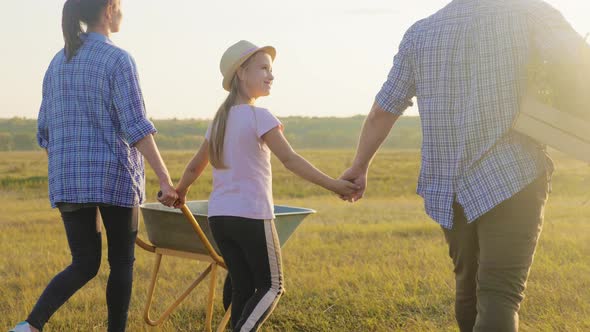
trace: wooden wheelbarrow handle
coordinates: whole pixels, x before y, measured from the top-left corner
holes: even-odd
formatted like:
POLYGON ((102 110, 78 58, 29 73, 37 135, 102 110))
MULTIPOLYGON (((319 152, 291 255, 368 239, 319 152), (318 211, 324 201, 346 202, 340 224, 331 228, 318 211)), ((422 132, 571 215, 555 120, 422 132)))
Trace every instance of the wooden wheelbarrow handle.
POLYGON ((147 243, 144 241, 138 236, 137 235, 135 242, 138 246, 145 250, 153 253, 156 251, 156 247, 147 243))
POLYGON ((184 203, 180 208, 182 212, 185 216, 197 234, 202 243, 205 247, 208 253, 218 265, 226 269, 227 268, 223 259, 220 255, 218 255, 216 251, 211 244, 203 231, 194 217, 192 213, 184 203))
MULTIPOLYGON (((189 208, 184 204, 180 205, 180 209, 186 218, 193 228, 202 243, 205 247, 210 257, 220 266, 226 269, 227 268, 223 259, 216 251, 213 247, 205 234, 202 230, 189 208)), ((137 245, 146 250, 151 252, 155 252, 155 247, 145 243, 142 239, 135 240, 137 245)), ((158 190, 157 196, 158 198, 162 196, 162 192, 158 190)))
POLYGON ((225 262, 221 256, 219 256, 209 241, 209 240, 199 225, 193 214, 185 204, 180 205, 180 209, 195 231, 195 232, 207 250, 212 259, 220 266, 227 269, 225 262))

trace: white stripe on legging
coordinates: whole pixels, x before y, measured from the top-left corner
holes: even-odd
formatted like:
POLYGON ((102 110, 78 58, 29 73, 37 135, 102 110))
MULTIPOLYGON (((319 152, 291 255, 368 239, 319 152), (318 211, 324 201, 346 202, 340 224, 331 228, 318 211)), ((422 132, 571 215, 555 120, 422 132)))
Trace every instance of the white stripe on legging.
POLYGON ((256 325, 260 326, 273 311, 283 291, 282 286, 282 267, 280 245, 274 224, 274 220, 265 220, 264 222, 266 242, 271 276, 271 287, 261 299, 252 312, 244 324, 242 325, 241 332, 250 332, 256 325))

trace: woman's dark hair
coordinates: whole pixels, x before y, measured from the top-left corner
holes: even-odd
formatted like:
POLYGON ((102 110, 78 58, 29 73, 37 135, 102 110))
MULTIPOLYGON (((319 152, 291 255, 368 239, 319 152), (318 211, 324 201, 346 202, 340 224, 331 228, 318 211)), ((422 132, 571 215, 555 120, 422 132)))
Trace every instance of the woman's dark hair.
POLYGON ((78 50, 82 45, 80 34, 84 32, 82 29, 82 22, 88 26, 99 22, 102 11, 114 0, 67 0, 64 5, 62 16, 62 27, 65 44, 65 53, 68 61, 70 61, 76 54, 78 50))

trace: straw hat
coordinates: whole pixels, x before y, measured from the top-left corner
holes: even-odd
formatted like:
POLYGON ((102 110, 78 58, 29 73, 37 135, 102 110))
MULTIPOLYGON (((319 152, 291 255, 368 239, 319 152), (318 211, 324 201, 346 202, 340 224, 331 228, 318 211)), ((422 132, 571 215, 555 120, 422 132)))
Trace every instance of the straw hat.
POLYGON ((222 85, 225 90, 230 91, 231 87, 231 81, 236 71, 249 57, 259 51, 263 51, 269 54, 274 62, 276 51, 274 47, 270 46, 259 47, 250 42, 245 40, 241 40, 228 48, 224 53, 221 59, 220 65, 220 69, 223 76, 223 81, 222 85))

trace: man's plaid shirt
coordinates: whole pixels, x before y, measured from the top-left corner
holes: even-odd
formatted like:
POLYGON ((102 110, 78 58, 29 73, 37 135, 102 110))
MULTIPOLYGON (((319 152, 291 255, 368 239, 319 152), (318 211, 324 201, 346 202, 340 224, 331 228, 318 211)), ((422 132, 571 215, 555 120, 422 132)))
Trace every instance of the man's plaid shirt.
POLYGON ((409 101, 416 95, 422 124, 423 138, 421 168, 417 191, 424 199, 427 214, 444 227, 451 229, 453 222, 453 201, 461 204, 470 223, 522 189, 543 173, 551 174, 552 166, 542 147, 510 129, 519 110, 519 101, 526 88, 528 66, 532 55, 537 54, 547 60, 559 61, 560 55, 573 52, 582 40, 557 10, 540 0, 455 0, 435 14, 414 24, 404 36, 387 80, 375 100, 384 110, 401 115, 409 101))

